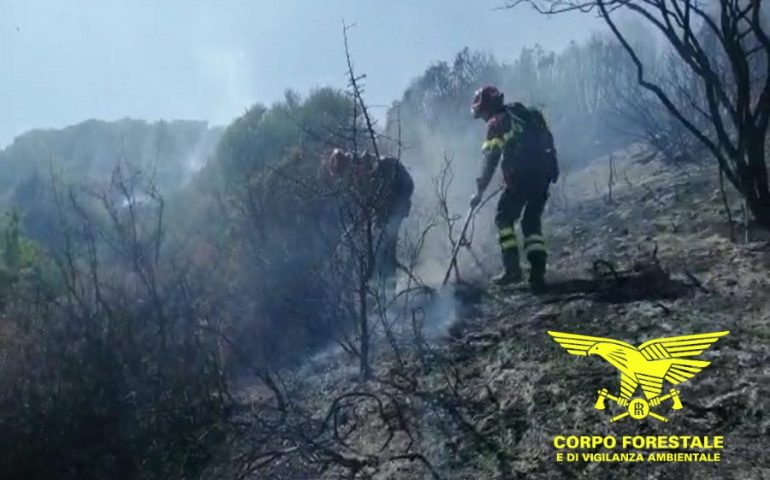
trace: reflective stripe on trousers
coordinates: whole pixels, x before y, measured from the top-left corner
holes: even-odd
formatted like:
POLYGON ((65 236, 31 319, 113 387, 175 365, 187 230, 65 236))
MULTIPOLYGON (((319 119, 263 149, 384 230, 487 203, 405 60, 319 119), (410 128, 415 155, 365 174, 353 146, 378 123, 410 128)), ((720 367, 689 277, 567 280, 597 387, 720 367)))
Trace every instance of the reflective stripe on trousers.
POLYGON ((499 238, 500 248, 503 250, 515 249, 518 248, 518 243, 515 230, 513 227, 506 227, 500 229, 498 233, 499 238))
POLYGON ((539 234, 534 234, 526 237, 524 243, 524 249, 527 254, 537 252, 541 252, 545 253, 546 249, 545 240, 543 236, 539 234))

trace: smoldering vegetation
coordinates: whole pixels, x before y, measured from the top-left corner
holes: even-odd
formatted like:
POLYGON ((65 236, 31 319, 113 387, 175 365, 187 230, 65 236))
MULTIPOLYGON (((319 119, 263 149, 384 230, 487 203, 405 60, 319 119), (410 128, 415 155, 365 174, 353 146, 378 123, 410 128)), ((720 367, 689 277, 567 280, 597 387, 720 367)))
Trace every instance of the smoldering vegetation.
MULTIPOLYGON (((430 65, 388 110, 384 124, 377 125, 363 93, 363 78, 348 53, 348 85, 345 89, 319 88, 304 95, 291 92, 271 106, 254 105, 222 131, 196 123, 89 122, 60 131, 27 133, 0 153, 5 169, 0 182, 7 207, 2 239, 0 358, 0 465, 8 478, 198 478, 203 475, 242 478, 290 478, 327 475, 366 479, 388 464, 417 464, 421 474, 444 479, 446 455, 419 448, 421 435, 448 439, 446 445, 467 456, 472 451, 510 476, 512 462, 467 414, 491 406, 495 396, 486 391, 473 400, 459 394, 457 371, 431 344, 446 334, 459 307, 474 309, 485 293, 468 281, 466 264, 453 273, 454 291, 439 290, 449 252, 464 240, 458 233, 478 169, 485 126, 469 117, 468 101, 479 86, 496 83, 512 100, 542 108, 556 139, 563 174, 550 207, 568 213, 573 206, 562 193, 571 173, 595 159, 636 142, 669 165, 704 160, 703 145, 665 110, 658 98, 638 85, 636 67, 616 40, 598 36, 557 53, 528 47, 509 63, 466 48, 450 61, 430 65), (352 191, 324 180, 324 161, 334 148, 396 156, 407 166, 417 185, 412 213, 400 239, 398 295, 387 299, 372 279, 381 237, 372 218, 372 205, 352 191), (310 370, 328 365, 350 373, 334 390, 318 391, 310 370), (438 384, 422 385, 422 374, 437 374, 438 384), (368 431, 358 434, 356 420, 368 417, 368 431), (379 436, 376 445, 364 441, 373 429, 379 436), (463 450, 461 438, 469 438, 474 448, 463 450)), ((691 120, 709 138, 720 138, 700 111, 708 99, 698 76, 667 49, 656 50, 641 40, 633 45, 649 65, 648 74, 691 109, 691 120)), ((489 206, 472 226, 473 246, 479 252, 494 251, 489 206)), ((497 260, 483 256, 474 260, 477 276, 497 260)), ((507 418, 516 425, 525 412, 511 411, 507 418)))
MULTIPOLYGON (((570 181, 570 172, 581 168, 591 161, 635 142, 646 144, 652 153, 661 155, 671 164, 702 160, 703 149, 683 126, 666 112, 658 100, 638 84, 636 69, 619 43, 598 34, 583 44, 572 43, 561 52, 547 52, 537 45, 523 50, 513 62, 502 62, 485 53, 462 50, 453 60, 434 64, 415 80, 388 112, 386 131, 389 139, 397 139, 403 160, 410 168, 418 183, 427 186, 417 190, 420 205, 435 204, 444 189, 447 196, 443 200, 454 215, 462 215, 467 208, 467 200, 476 188, 474 180, 480 173, 480 151, 485 132, 483 122, 475 121, 469 114, 468 100, 480 85, 497 85, 506 95, 507 102, 518 101, 542 110, 554 135, 562 176, 561 182, 554 190, 550 208, 568 208, 566 199, 558 194, 570 181)), ((693 118, 697 118, 684 90, 696 84, 694 76, 669 53, 661 52, 642 35, 635 46, 653 67, 652 77, 680 93, 693 118)), ((431 237, 432 250, 425 252, 422 267, 427 278, 440 279, 442 264, 447 254, 445 241, 436 237, 445 236, 448 232, 431 237)), ((495 241, 492 218, 495 209, 488 208, 477 216, 479 232, 475 241, 485 250, 491 250, 495 241)), ((452 223, 449 218, 442 218, 444 224, 452 223)))

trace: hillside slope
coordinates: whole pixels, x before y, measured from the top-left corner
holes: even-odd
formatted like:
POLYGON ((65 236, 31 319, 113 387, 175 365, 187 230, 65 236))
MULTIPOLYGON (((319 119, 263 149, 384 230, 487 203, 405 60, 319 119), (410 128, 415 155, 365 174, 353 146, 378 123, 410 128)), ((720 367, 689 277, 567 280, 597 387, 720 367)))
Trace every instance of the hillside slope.
POLYGON ((210 127, 207 122, 179 120, 149 123, 141 120, 123 119, 114 122, 91 120, 60 129, 32 130, 17 137, 12 144, 0 150, 0 193, 1 213, 13 210, 21 214, 24 235, 49 245, 55 241, 50 227, 57 224, 51 187, 53 178, 59 184, 90 185, 108 185, 116 167, 128 168, 143 173, 165 198, 182 191, 181 187, 189 184, 195 174, 213 154, 224 130, 220 127, 210 127))
MULTIPOLYGON (((730 243, 713 165, 690 167, 675 171, 653 162, 641 166, 633 156, 615 166, 620 179, 610 205, 605 191, 572 188, 573 208, 551 215, 546 226, 552 251, 551 268, 552 293, 538 299, 526 293, 512 295, 492 294, 483 304, 481 313, 453 326, 449 349, 471 361, 457 361, 468 392, 489 389, 505 404, 484 422, 491 427, 487 434, 499 439, 513 463, 512 471, 530 478, 584 477, 601 478, 669 478, 673 473, 686 478, 768 478, 770 465, 762 451, 770 422, 763 414, 770 407, 767 366, 770 305, 767 295, 770 288, 770 245, 765 241, 730 243), (714 363, 680 388, 685 409, 669 413, 670 424, 651 420, 609 424, 607 414, 593 409, 597 388, 604 386, 615 392, 619 386, 617 370, 596 357, 585 359, 569 356, 546 333, 547 329, 620 339, 636 345, 653 338, 726 330, 732 332, 701 356, 714 363), (554 463, 553 436, 570 435, 724 435, 726 444, 720 464, 628 464, 554 463), (492 338, 476 347, 468 338, 492 338), (604 259, 617 270, 617 279, 607 265, 595 261, 604 259)), ((580 173, 583 185, 608 176, 601 162, 580 173)))
MULTIPOLYGON (((769 478, 770 464, 764 452, 770 421, 764 414, 770 407, 769 332, 770 244, 755 230, 749 242, 730 242, 713 164, 672 169, 636 150, 614 157, 614 184, 611 202, 606 191, 609 162, 600 160, 571 175, 559 192, 545 225, 550 247, 550 293, 537 298, 521 288, 503 291, 471 285, 458 286, 457 297, 463 301, 456 322, 432 345, 417 343, 416 353, 395 355, 385 343, 378 348, 376 381, 355 385, 354 369, 342 354, 324 355, 304 368, 288 388, 295 403, 304 407, 319 435, 312 438, 310 451, 294 446, 298 435, 283 429, 282 454, 264 471, 245 468, 243 443, 230 452, 229 468, 248 478, 337 478, 352 471, 360 478, 394 479, 581 478, 769 478), (652 419, 609 423, 609 414, 593 409, 597 388, 619 389, 617 370, 596 357, 571 357, 545 333, 550 330, 610 337, 636 345, 653 338, 726 330, 731 332, 700 356, 713 364, 679 388, 685 409, 673 411, 667 406, 658 407, 670 420, 667 424, 652 419), (673 435, 725 435, 721 463, 556 463, 553 441, 555 435, 673 435), (380 402, 353 404, 343 400, 369 395, 380 402), (336 434, 323 434, 332 417, 336 434)), ((734 218, 740 215, 739 203, 731 202, 734 218)), ((251 407, 261 404, 250 394, 251 407)))
POLYGON ((4 170, 0 182, 0 194, 4 195, 36 174, 48 178, 52 167, 56 173, 69 179, 88 180, 106 180, 117 163, 123 161, 155 173, 157 182, 163 190, 179 186, 180 178, 185 179, 202 166, 214 150, 222 133, 222 127, 209 127, 208 122, 181 120, 150 123, 141 120, 123 119, 115 121, 90 120, 60 129, 33 130, 20 135, 8 146, 0 151, 0 164, 4 170))

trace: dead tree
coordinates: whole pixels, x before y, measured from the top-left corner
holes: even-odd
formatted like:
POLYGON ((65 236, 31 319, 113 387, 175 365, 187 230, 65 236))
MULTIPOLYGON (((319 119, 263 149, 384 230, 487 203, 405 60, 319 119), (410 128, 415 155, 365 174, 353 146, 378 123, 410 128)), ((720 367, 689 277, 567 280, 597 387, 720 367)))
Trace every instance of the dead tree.
POLYGON ((682 124, 718 161, 725 176, 745 199, 757 222, 770 227, 770 194, 765 153, 770 117, 770 32, 767 15, 761 8, 762 2, 758 0, 735 1, 725 0, 703 3, 692 0, 514 0, 506 3, 507 8, 527 3, 540 13, 550 15, 573 11, 598 12, 631 59, 636 69, 638 84, 658 98, 668 112, 682 124), (714 136, 699 127, 695 119, 688 115, 683 104, 677 101, 672 92, 649 75, 651 67, 641 56, 616 19, 624 13, 641 20, 664 37, 673 54, 695 74, 705 97, 706 109, 703 113, 714 136))
POLYGON ((454 171, 451 160, 445 152, 443 165, 439 174, 433 177, 434 194, 438 203, 438 215, 446 230, 447 239, 449 244, 449 252, 454 253, 447 274, 444 279, 444 284, 449 279, 449 275, 453 270, 456 278, 459 282, 460 276, 456 258, 456 252, 464 238, 456 238, 456 227, 458 223, 462 221, 462 217, 451 213, 448 200, 449 190, 454 178, 454 171))
POLYGON ((616 174, 615 169, 614 158, 613 154, 609 154, 608 159, 608 186, 607 203, 611 205, 614 204, 613 190, 615 183, 615 178, 616 174))
MULTIPOLYGON (((358 319, 360 374, 362 380, 367 380, 371 377, 370 352, 370 343, 371 339, 368 313, 369 281, 375 271, 376 247, 374 220, 371 214, 372 210, 371 199, 355 188, 350 191, 348 196, 353 200, 353 210, 347 215, 350 227, 347 238, 357 260, 357 279, 358 319)), ((363 98, 361 82, 366 76, 359 76, 355 73, 349 48, 348 35, 349 26, 343 23, 343 36, 350 93, 352 98, 351 133, 352 152, 356 158, 359 153, 359 123, 363 117, 370 139, 372 148, 377 159, 380 158, 374 126, 363 98)))
MULTIPOLYGON (((601 45, 604 61, 595 81, 605 84, 603 90, 608 100, 605 105, 610 115, 608 127, 631 140, 643 142, 663 157, 664 161, 671 163, 693 160, 692 150, 695 139, 682 124, 669 114, 657 98, 638 84, 635 66, 628 58, 622 46, 616 42, 604 40, 601 45)), ((639 50, 639 57, 656 66, 650 74, 659 83, 671 91, 676 103, 682 105, 683 113, 702 129, 707 129, 704 120, 700 114, 704 109, 703 96, 690 70, 671 55, 660 56, 650 48, 635 45, 639 50)))
POLYGON ((729 232, 731 242, 736 240, 735 233, 735 226, 733 222, 732 214, 731 209, 725 188, 724 187, 724 174, 722 170, 721 166, 719 166, 719 187, 720 193, 729 227, 729 232))
MULTIPOLYGON (((357 301, 360 370, 361 380, 368 380, 371 376, 370 354, 371 336, 370 313, 377 308, 381 310, 386 301, 380 288, 372 288, 372 280, 379 268, 379 257, 383 250, 386 237, 389 233, 386 225, 389 219, 385 218, 388 202, 394 201, 392 196, 397 174, 396 169, 392 169, 392 178, 355 179, 347 185, 343 194, 347 201, 342 202, 344 231, 342 247, 353 261, 356 272, 355 286, 357 301)), ((360 152, 366 154, 365 144, 370 148, 376 162, 381 162, 380 134, 364 99, 364 87, 362 82, 367 76, 357 74, 354 67, 348 41, 348 31, 352 27, 343 23, 343 35, 348 81, 352 110, 350 119, 349 142, 353 156, 358 157, 360 152)), ((396 148, 399 153, 402 149, 399 139, 396 148)), ((388 327, 384 323, 385 333, 389 335, 388 327)))

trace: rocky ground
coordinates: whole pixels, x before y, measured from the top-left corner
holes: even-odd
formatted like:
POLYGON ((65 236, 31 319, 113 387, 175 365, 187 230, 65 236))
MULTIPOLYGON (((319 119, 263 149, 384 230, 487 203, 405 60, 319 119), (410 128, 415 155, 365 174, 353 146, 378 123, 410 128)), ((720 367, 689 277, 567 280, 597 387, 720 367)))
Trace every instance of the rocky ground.
MULTIPOLYGON (((488 385, 498 398, 504 398, 521 419, 518 441, 509 444, 516 471, 529 478, 592 477, 597 478, 669 478, 675 473, 685 478, 769 478, 770 468, 763 446, 768 436, 768 396, 770 312, 770 246, 757 228, 745 244, 743 230, 736 228, 737 243, 730 241, 724 209, 712 165, 667 169, 655 161, 640 165, 643 156, 633 155, 618 160, 619 180, 610 203, 605 182, 595 192, 569 193, 577 200, 568 211, 554 212, 547 224, 552 251, 551 282, 554 292, 541 298, 497 293, 483 304, 481 315, 466 319, 452 329, 456 344, 469 348, 464 338, 484 332, 499 335, 480 351, 466 355, 474 360, 462 368, 474 377, 469 388, 479 390, 488 385), (636 345, 653 338, 723 330, 732 332, 703 355, 714 363, 680 388, 685 408, 670 415, 670 424, 649 421, 608 424, 606 414, 592 409, 597 385, 617 389, 616 371, 605 362, 569 356, 544 333, 548 329, 621 339, 636 345), (654 434, 725 435, 726 446, 721 464, 608 465, 604 464, 554 464, 551 438, 556 435, 589 434, 601 435, 654 434), (608 262, 621 272, 616 278, 599 259, 608 262)), ((599 161, 582 174, 591 179, 608 178, 599 161)), ((512 428, 501 426, 496 435, 510 434, 512 428)), ((508 414, 502 412, 496 421, 503 425, 508 414)), ((733 217, 740 219, 740 209, 733 206, 733 217)))
MULTIPOLYGON (((357 478, 395 479, 578 478, 770 478, 770 465, 765 448, 770 435, 770 346, 770 244, 761 229, 736 226, 732 242, 713 163, 667 168, 643 152, 631 150, 613 157, 614 181, 611 197, 608 188, 609 161, 598 159, 582 171, 572 173, 555 192, 545 227, 551 253, 548 294, 537 298, 522 288, 499 290, 478 285, 461 285, 455 292, 460 301, 458 319, 433 342, 396 342, 401 348, 397 357, 385 344, 377 348, 375 380, 362 385, 351 382, 356 372, 342 354, 328 354, 306 366, 290 388, 320 432, 333 422, 341 434, 319 434, 314 441, 344 458, 362 462, 353 469, 338 464, 328 450, 290 457, 246 478, 342 478, 354 471, 357 478), (609 423, 609 414, 593 409, 597 388, 619 389, 618 371, 596 357, 580 358, 569 355, 545 333, 552 330, 610 337, 636 345, 653 338, 726 330, 731 332, 701 356, 713 364, 680 387, 684 408, 678 411, 658 407, 670 420, 667 424, 651 419, 609 423), (616 464, 555 462, 554 435, 725 435, 721 463, 616 464)), ((743 218, 737 197, 729 192, 731 212, 737 224, 743 218)), ((284 439, 283 448, 293 448, 292 440, 284 439)), ((495 262, 493 253, 480 256, 495 262)))

